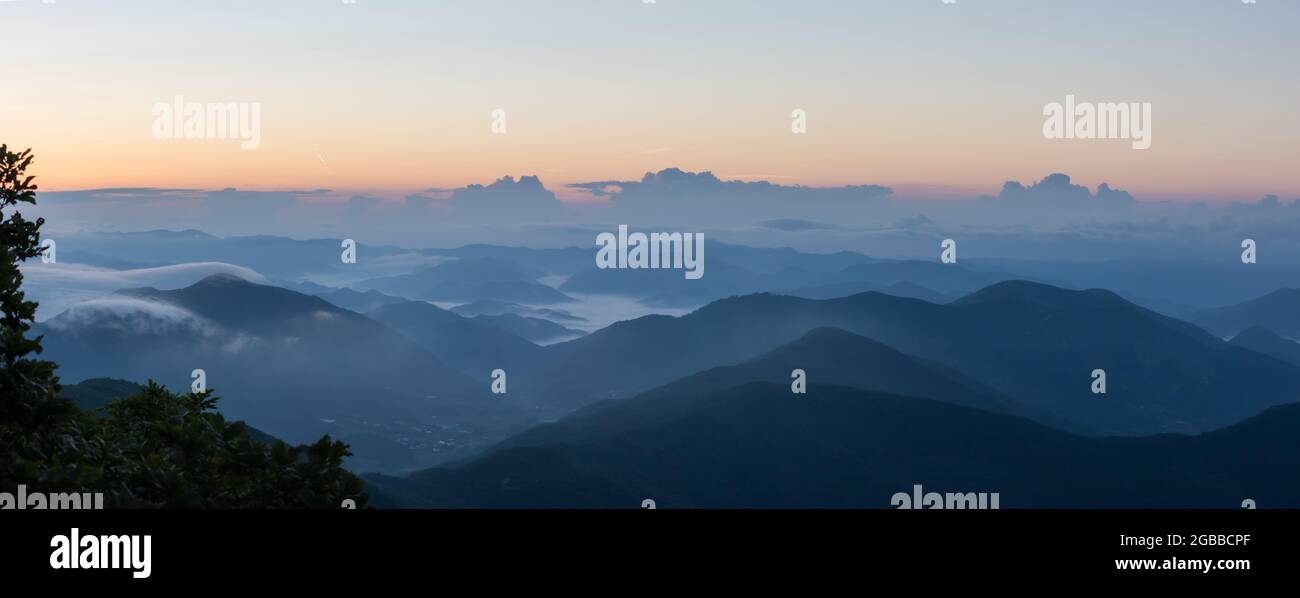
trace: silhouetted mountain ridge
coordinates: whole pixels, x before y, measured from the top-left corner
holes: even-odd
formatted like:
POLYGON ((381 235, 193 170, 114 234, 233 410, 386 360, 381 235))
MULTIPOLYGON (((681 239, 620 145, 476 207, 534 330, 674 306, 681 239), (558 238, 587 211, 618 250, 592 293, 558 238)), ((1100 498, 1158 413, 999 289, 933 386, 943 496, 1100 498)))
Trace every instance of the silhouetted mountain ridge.
POLYGON ((929 492, 998 492, 1002 508, 1190 507, 1237 508, 1245 497, 1271 507, 1300 506, 1300 481, 1275 473, 1300 467, 1300 404, 1276 407, 1226 429, 1194 436, 1166 435, 1137 438, 1085 438, 1054 430, 1021 418, 927 400, 824 385, 803 396, 792 395, 785 384, 751 383, 660 406, 664 410, 649 422, 620 411, 640 407, 634 400, 583 416, 590 421, 552 427, 549 433, 509 442, 465 463, 418 472, 407 478, 367 477, 397 506, 463 506, 523 508, 638 508, 644 499, 654 499, 660 508, 706 507, 891 508, 890 497, 919 483, 929 492))
POLYGON ((1261 326, 1254 326, 1244 330, 1231 339, 1230 344, 1261 353, 1300 367, 1300 343, 1284 338, 1261 326))
POLYGON ((1260 326, 1288 338, 1300 338, 1300 289, 1283 288, 1254 299, 1239 304, 1196 312, 1189 319, 1221 337, 1231 337, 1250 327, 1260 326))
POLYGON ((1028 406, 1097 433, 1141 434, 1212 429, 1243 419, 1268 407, 1300 398, 1300 369, 1231 346, 1192 325, 1146 310, 1106 291, 1069 291, 1034 282, 1001 282, 946 306, 871 292, 836 299, 812 300, 766 293, 719 300, 682 317, 651 316, 620 323, 551 349, 551 378, 557 380, 553 394, 586 400, 630 395, 707 368, 745 362, 820 327, 840 328, 885 344, 908 355, 943 364, 1028 406), (1107 395, 1091 394, 1091 373, 1098 368, 1108 372, 1107 395), (565 378, 564 371, 585 371, 584 376, 565 378))

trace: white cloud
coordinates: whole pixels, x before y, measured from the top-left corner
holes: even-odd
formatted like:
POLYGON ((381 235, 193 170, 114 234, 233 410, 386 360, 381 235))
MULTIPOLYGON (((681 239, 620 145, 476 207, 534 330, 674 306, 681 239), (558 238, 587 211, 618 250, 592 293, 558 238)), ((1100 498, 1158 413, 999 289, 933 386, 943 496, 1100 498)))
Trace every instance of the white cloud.
POLYGON ((206 337, 217 333, 217 327, 203 318, 181 307, 162 302, 124 296, 110 296, 77 303, 46 323, 52 328, 73 332, 87 328, 106 329, 144 335, 157 335, 181 333, 196 333, 206 337))
POLYGON ((153 287, 163 289, 173 289, 186 287, 210 275, 222 273, 234 275, 254 282, 265 283, 265 277, 250 269, 220 262, 190 263, 144 269, 115 270, 64 262, 48 264, 33 260, 22 265, 24 280, 23 287, 29 299, 39 302, 38 320, 49 319, 79 303, 98 298, 124 288, 153 287))

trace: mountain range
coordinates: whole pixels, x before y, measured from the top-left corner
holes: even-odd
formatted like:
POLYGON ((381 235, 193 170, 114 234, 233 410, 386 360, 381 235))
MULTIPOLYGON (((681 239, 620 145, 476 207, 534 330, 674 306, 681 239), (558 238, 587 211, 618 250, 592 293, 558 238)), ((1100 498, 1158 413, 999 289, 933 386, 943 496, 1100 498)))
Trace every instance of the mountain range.
MULTIPOLYGON (((354 443, 356 469, 393 472, 469 458, 485 447, 538 424, 673 384, 718 392, 753 382, 789 384, 792 370, 805 370, 811 388, 829 386, 924 399, 1029 420, 1052 429, 1084 436, 1197 434, 1234 424, 1300 397, 1300 369, 1286 340, 1261 329, 1227 342, 1189 323, 1158 314, 1105 290, 1076 291, 1028 281, 1004 281, 941 303, 873 291, 825 299, 759 293, 722 299, 679 317, 655 315, 623 321, 569 341, 540 345, 547 334, 578 332, 537 316, 576 317, 566 312, 499 299, 478 299, 452 310, 382 292, 301 285, 315 296, 222 274, 178 290, 128 289, 78 305, 37 326, 49 355, 67 381, 112 377, 141 382, 153 377, 176 389, 188 388, 192 370, 203 369, 207 385, 217 389, 228 418, 243 419, 289 442, 303 442, 327 433, 354 443), (491 394, 492 373, 500 368, 509 375, 509 393, 491 394), (1105 371, 1106 393, 1094 393, 1095 370, 1105 371), (321 297, 369 310, 362 313, 340 307, 321 297)), ((433 267, 435 279, 461 273, 465 285, 512 277, 527 281, 542 271, 490 256, 461 258, 433 267)), ((847 253, 844 269, 924 272, 847 253)), ((986 275, 966 270, 964 282, 931 285, 950 292, 986 275)), ((890 284, 906 289, 912 283, 901 278, 890 284)), ((779 267, 797 267, 803 256, 779 267)))
MULTIPOLYGON (((454 453, 506 433, 529 418, 518 407, 490 399, 488 372, 477 372, 478 378, 447 365, 413 340, 367 317, 335 306, 320 298, 219 274, 179 290, 128 289, 98 301, 83 303, 36 327, 44 337, 45 355, 60 364, 59 375, 66 380, 113 377, 139 381, 155 379, 177 390, 189 390, 194 370, 202 370, 207 387, 216 389, 222 411, 231 419, 242 419, 290 443, 313 441, 326 433, 345 439, 357 434, 378 435, 405 448, 407 465, 430 463, 436 453, 454 453)), ((356 468, 393 469, 384 462, 357 451, 356 468)))
POLYGON ((1232 338, 1231 344, 1279 359, 1285 362, 1300 366, 1300 343, 1280 336, 1265 328, 1258 326, 1253 326, 1242 331, 1232 338))
POLYGON ((1261 327, 1288 338, 1300 338, 1300 289, 1284 288, 1242 303, 1196 312, 1190 316, 1189 320, 1222 337, 1231 337, 1251 327, 1261 327))
POLYGON ((465 258, 448 261, 407 274, 364 280, 357 283, 358 287, 420 300, 465 303, 483 299, 540 305, 570 302, 572 298, 553 288, 536 281, 546 273, 515 262, 490 258, 465 258))
POLYGON ((649 316, 616 324, 579 339, 549 347, 552 364, 545 377, 553 381, 550 393, 578 403, 635 394, 704 369, 747 361, 799 337, 816 327, 836 327, 872 339, 911 356, 942 364, 1033 409, 1052 414, 1078 430, 1096 434, 1150 434, 1170 432, 1197 432, 1227 425, 1300 397, 1300 369, 1228 344, 1192 325, 1148 311, 1106 291, 1073 291, 1022 281, 997 284, 945 305, 870 292, 826 301, 762 294, 721 300, 682 317, 649 316), (1099 368, 1109 377, 1106 395, 1092 393, 1092 373, 1099 368))
POLYGON ((1163 435, 1135 438, 1089 438, 1058 431, 1022 418, 923 399, 827 385, 812 385, 807 395, 793 395, 784 384, 753 383, 722 389, 676 385, 595 409, 527 432, 462 463, 422 471, 406 477, 366 476, 386 507, 557 508, 639 508, 649 498, 660 508, 893 508, 892 497, 920 485, 926 492, 998 494, 1000 508, 1236 508, 1247 498, 1267 507, 1300 507, 1300 480, 1276 473, 1300 467, 1300 403, 1277 407, 1224 429, 1197 435, 1163 435))

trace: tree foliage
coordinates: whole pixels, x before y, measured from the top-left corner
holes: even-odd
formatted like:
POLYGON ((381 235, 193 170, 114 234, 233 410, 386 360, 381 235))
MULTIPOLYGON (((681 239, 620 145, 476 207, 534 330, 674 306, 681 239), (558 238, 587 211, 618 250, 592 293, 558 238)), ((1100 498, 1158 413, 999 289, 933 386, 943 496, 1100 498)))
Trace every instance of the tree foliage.
POLYGON ((0 436, 0 489, 8 491, 22 483, 39 492, 104 492, 106 507, 206 508, 243 507, 279 508, 300 507, 339 508, 345 498, 364 506, 367 500, 359 478, 342 468, 343 459, 350 455, 346 444, 325 437, 313 444, 293 447, 281 442, 259 442, 242 422, 229 422, 215 410, 217 399, 209 392, 184 395, 170 392, 152 382, 140 393, 108 404, 98 415, 83 412, 74 403, 61 397, 55 363, 35 358, 41 351, 40 337, 28 338, 38 305, 24 297, 20 264, 42 254, 39 231, 45 220, 28 221, 16 210, 22 203, 35 205, 37 186, 26 172, 33 159, 31 151, 13 152, 0 144, 0 436))

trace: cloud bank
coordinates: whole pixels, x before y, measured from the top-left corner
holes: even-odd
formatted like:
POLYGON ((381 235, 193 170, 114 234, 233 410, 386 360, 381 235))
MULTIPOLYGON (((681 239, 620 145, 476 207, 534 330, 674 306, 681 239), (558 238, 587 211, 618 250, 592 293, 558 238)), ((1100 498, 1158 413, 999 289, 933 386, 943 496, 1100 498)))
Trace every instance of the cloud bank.
POLYGON ((255 282, 266 283, 265 277, 250 269, 223 263, 190 263, 143 269, 116 270, 60 261, 53 264, 32 261, 20 266, 24 279, 24 289, 29 299, 39 302, 37 320, 47 320, 77 304, 99 298, 125 288, 152 287, 163 289, 174 289, 189 286, 212 274, 229 274, 255 282))

